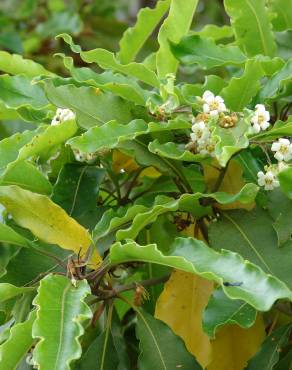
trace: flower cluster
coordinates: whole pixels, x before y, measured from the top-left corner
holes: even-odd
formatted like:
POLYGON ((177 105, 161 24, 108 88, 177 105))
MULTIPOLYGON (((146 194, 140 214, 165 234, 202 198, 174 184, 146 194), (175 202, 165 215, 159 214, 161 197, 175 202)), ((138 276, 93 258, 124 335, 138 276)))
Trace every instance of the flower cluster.
POLYGON ((277 179, 278 174, 287 167, 286 163, 292 159, 292 143, 288 139, 284 138, 280 138, 280 139, 272 144, 271 149, 275 153, 274 156, 278 161, 278 165, 272 165, 266 168, 265 167, 266 173, 261 171, 257 173, 258 179, 258 184, 264 187, 265 190, 273 190, 274 188, 279 186, 279 182, 277 179))
POLYGON ((85 153, 80 151, 76 149, 73 150, 73 151, 75 158, 78 162, 85 162, 89 164, 90 164, 94 163, 97 158, 97 154, 95 153, 85 153))
POLYGON ((200 119, 199 114, 197 118, 193 120, 192 131, 190 135, 191 139, 191 143, 195 148, 196 152, 197 152, 203 155, 209 155, 213 157, 215 156, 215 142, 211 135, 211 131, 209 125, 208 127, 208 122, 206 122, 202 120, 197 121, 197 119, 200 119))
POLYGON ((208 90, 206 91, 205 91, 202 97, 203 105, 203 111, 206 113, 210 114, 210 116, 218 116, 219 113, 227 111, 223 98, 219 96, 215 96, 213 93, 208 90))
POLYGON ((58 125, 61 123, 66 121, 75 119, 75 113, 69 109, 64 109, 58 108, 55 115, 52 120, 51 123, 51 125, 58 125))

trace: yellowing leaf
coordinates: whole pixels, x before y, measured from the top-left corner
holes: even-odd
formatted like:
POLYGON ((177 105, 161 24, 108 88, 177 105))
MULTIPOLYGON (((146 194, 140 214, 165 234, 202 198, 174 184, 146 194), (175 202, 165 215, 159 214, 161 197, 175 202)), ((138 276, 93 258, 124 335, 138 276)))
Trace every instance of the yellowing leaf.
MULTIPOLYGON (((72 218, 60 207, 51 201, 48 197, 28 191, 14 185, 12 186, 0 186, 0 201, 18 224, 25 228, 29 229, 35 235, 40 239, 51 244, 56 244, 65 249, 71 250, 82 255, 86 252, 91 243, 91 238, 87 230, 80 225, 72 218)), ((92 262, 97 263, 102 260, 96 253, 93 258, 92 262)))
POLYGON ((157 302, 156 306, 155 317, 163 321, 170 326, 172 330, 184 340, 187 348, 196 358, 200 364, 204 367, 210 362, 211 346, 209 337, 203 332, 202 325, 202 317, 203 311, 213 290, 213 283, 198 276, 181 271, 175 270, 172 274, 157 302))
POLYGON ((244 370, 248 360, 258 351, 265 336, 265 329, 262 317, 259 315, 254 325, 248 329, 244 329, 236 325, 228 325, 219 330, 214 341, 212 343, 212 362, 207 366, 207 370, 244 370))
POLYGON ((138 165, 133 158, 117 150, 114 150, 113 153, 113 169, 115 172, 119 172, 123 169, 126 172, 131 172, 136 170, 140 167, 138 165))
MULTIPOLYGON (((231 194, 235 194, 239 192, 243 187, 245 183, 242 176, 243 175, 243 171, 239 163, 233 160, 231 160, 229 164, 226 172, 223 179, 222 183, 217 191, 222 191, 231 194)), ((220 171, 213 166, 205 165, 204 168, 204 176, 205 180, 208 185, 209 189, 213 189, 214 185, 215 185, 219 175, 220 171)), ((218 208, 226 210, 227 209, 236 209, 241 208, 245 209, 250 210, 254 207, 254 203, 248 204, 243 204, 238 201, 225 205, 218 205, 218 208)))

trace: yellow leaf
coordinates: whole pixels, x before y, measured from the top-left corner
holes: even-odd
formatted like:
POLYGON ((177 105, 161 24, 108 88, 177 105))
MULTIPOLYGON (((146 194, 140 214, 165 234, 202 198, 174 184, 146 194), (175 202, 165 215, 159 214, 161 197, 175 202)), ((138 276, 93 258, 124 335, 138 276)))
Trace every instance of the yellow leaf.
POLYGON ((201 365, 204 367, 210 362, 211 349, 210 338, 203 332, 202 325, 202 316, 203 312, 213 288, 212 282, 192 274, 180 271, 173 271, 169 280, 165 285, 164 290, 157 301, 155 315, 159 319, 163 321, 178 335, 183 339, 189 352, 193 354, 201 365))
MULTIPOLYGON (((231 160, 228 165, 228 167, 220 187, 219 187, 218 191, 222 191, 226 192, 230 194, 235 194, 239 192, 245 184, 245 182, 242 176, 243 175, 243 171, 239 163, 235 160, 231 160)), ((204 176, 205 180, 208 185, 209 190, 213 191, 212 190, 218 178, 220 171, 213 166, 205 165, 204 168, 204 176)), ((218 204, 217 207, 221 209, 236 209, 241 208, 245 209, 250 210, 254 207, 254 203, 248 204, 243 204, 237 201, 227 205, 222 205, 218 204)))
POLYGON ((113 150, 113 168, 114 172, 121 172, 119 171, 123 170, 126 172, 132 172, 138 169, 140 167, 139 166, 133 158, 117 150, 113 150))
POLYGON ((207 366, 207 370, 243 370, 245 367, 249 359, 252 358, 259 349, 265 336, 265 329, 262 316, 258 315, 257 319, 254 325, 248 329, 244 329, 236 325, 229 325, 225 326, 218 331, 216 335, 216 339, 212 342, 212 362, 207 366))
MULTIPOLYGON (((72 218, 60 207, 54 203, 47 197, 43 195, 37 194, 13 185, 14 186, 0 186, 0 201, 18 224, 25 228, 29 229, 35 236, 44 241, 51 244, 56 244, 65 249, 71 250, 77 253, 85 254, 92 241, 89 232, 79 224, 72 218)), ((95 264, 101 262, 101 257, 95 252, 91 262, 95 264)))

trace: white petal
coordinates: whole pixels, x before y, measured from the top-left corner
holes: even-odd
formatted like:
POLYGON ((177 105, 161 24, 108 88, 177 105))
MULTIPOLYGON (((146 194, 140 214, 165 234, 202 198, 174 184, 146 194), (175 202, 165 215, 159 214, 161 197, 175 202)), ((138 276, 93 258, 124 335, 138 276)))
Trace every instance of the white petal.
POLYGON ((278 180, 274 180, 272 185, 274 186, 272 187, 279 187, 280 185, 279 181, 278 180))
POLYGON ((283 145, 288 146, 290 145, 290 141, 288 139, 284 138, 280 138, 279 141, 279 143, 283 145))
POLYGON ((217 110, 214 110, 210 111, 210 116, 214 116, 213 117, 218 115, 218 111, 217 110))
POLYGON ((262 130, 266 130, 270 125, 270 123, 268 122, 262 122, 260 125, 260 126, 262 130))
POLYGON ((280 147, 280 143, 278 142, 274 142, 272 145, 271 150, 274 151, 279 151, 280 147))
POLYGON ((203 97, 203 100, 205 100, 210 97, 213 99, 214 97, 214 95, 211 91, 207 90, 203 93, 202 99, 203 97))
POLYGON ((270 120, 270 113, 267 111, 265 111, 264 114, 265 120, 268 121, 270 120))
POLYGON ((279 153, 281 152, 275 152, 277 153, 273 156, 279 161, 283 161, 284 157, 283 154, 279 153))
POLYGON ((258 112, 260 113, 264 113, 265 111, 265 106, 262 104, 257 104, 255 107, 258 112))
POLYGON ((219 103, 224 103, 224 101, 222 97, 220 96, 216 96, 214 100, 219 103))
POLYGON ((251 118, 251 122, 254 124, 258 124, 258 115, 256 114, 251 118))
POLYGON ((209 113, 210 112, 210 108, 208 104, 205 103, 203 106, 203 109, 204 113, 209 113))
POLYGON ((223 103, 219 103, 218 110, 221 112, 225 112, 227 110, 225 104, 223 103))

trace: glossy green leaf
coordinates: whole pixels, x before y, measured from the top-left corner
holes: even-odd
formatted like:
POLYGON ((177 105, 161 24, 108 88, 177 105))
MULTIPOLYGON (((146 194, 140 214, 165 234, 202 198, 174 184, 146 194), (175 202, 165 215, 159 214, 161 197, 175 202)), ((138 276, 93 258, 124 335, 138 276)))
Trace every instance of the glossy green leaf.
POLYGON ((31 333, 33 324, 36 316, 34 310, 25 322, 15 324, 10 330, 10 334, 8 339, 4 343, 0 345, 0 359, 1 367, 6 370, 15 370, 21 361, 33 345, 34 341, 31 333))
POLYGON ((269 9, 271 12, 273 17, 272 22, 274 30, 279 32, 292 29, 292 15, 290 11, 289 10, 291 6, 291 1, 289 0, 272 0, 269 4, 269 9))
POLYGON ((288 196, 288 198, 292 199, 292 168, 287 168, 279 173, 278 177, 282 191, 288 196))
POLYGON ((203 38, 197 35, 185 36, 178 44, 171 44, 171 49, 175 57, 181 62, 188 65, 196 64, 205 69, 213 68, 218 66, 231 65, 243 65, 246 59, 244 55, 237 46, 229 45, 216 45, 214 40, 207 38, 203 38))
POLYGON ((15 75, 23 74, 29 77, 36 77, 41 75, 46 76, 52 76, 53 74, 44 68, 42 65, 35 62, 33 60, 25 59, 20 55, 15 54, 11 54, 5 51, 0 51, 0 70, 3 72, 15 75))
POLYGON ((265 370, 272 370, 279 359, 279 355, 282 347, 287 343, 290 331, 291 331, 291 325, 286 325, 280 327, 271 333, 264 341, 260 350, 248 363, 247 370, 256 370, 260 369, 265 370))
POLYGON ((88 128, 107 122, 114 119, 121 123, 127 123, 132 119, 131 110, 131 104, 125 102, 120 98, 108 92, 102 92, 92 87, 77 87, 71 84, 67 85, 55 86, 52 81, 46 83, 45 90, 48 98, 52 103, 58 107, 71 109, 77 114, 77 122, 81 127, 88 128), (75 99, 77 95, 79 99, 75 99))
POLYGON ((0 283, 0 302, 3 302, 8 300, 14 297, 31 291, 35 289, 32 287, 17 287, 11 284, 7 283, 0 283))
POLYGON ((141 309, 137 309, 137 320, 136 333, 140 343, 140 354, 138 362, 138 366, 139 370, 150 370, 154 369, 161 370, 171 370, 179 367, 187 369, 201 370, 202 369, 196 360, 187 350, 184 343, 181 338, 175 335, 165 323, 155 318, 141 309))
POLYGON ((238 112, 242 111, 250 102, 251 100, 257 93, 260 88, 260 80, 264 73, 259 60, 257 59, 250 59, 252 60, 247 60, 243 74, 239 77, 233 77, 229 82, 228 86, 222 90, 221 94, 224 99, 226 106, 233 111, 238 112))
POLYGON ((277 235, 273 226, 273 219, 263 210, 258 208, 250 212, 239 210, 224 213, 220 219, 216 222, 211 224, 209 231, 209 238, 211 246, 217 250, 224 248, 238 253, 246 259, 262 268, 266 272, 284 281, 287 285, 292 286, 292 278, 289 273, 290 269, 290 261, 292 257, 292 245, 288 245, 278 248, 278 240, 277 235))
POLYGON ((49 275, 41 280, 37 295, 34 301, 37 316, 33 326, 32 332, 33 338, 40 339, 35 348, 33 354, 34 360, 39 367, 44 370, 52 370, 52 368, 58 370, 70 370, 70 365, 72 361, 78 359, 81 355, 81 346, 78 339, 83 335, 84 331, 81 323, 92 317, 91 311, 83 299, 90 293, 90 288, 86 280, 78 281, 75 287, 68 278, 58 275, 49 275))
POLYGON ((291 59, 286 62, 286 63, 281 69, 271 76, 271 77, 264 85, 259 94, 259 98, 262 102, 263 101, 267 99, 274 99, 278 97, 279 95, 283 93, 291 81, 292 77, 292 59, 291 59))
POLYGON ((195 34, 197 34, 203 38, 211 38, 216 41, 219 40, 227 38, 231 38, 234 36, 232 27, 226 25, 222 26, 218 26, 214 24, 207 24, 199 31, 195 32, 195 34))
POLYGON ((148 38, 152 33, 164 15, 167 11, 170 5, 170 0, 159 0, 154 9, 146 7, 141 9, 138 14, 136 24, 132 27, 128 28, 123 35, 123 36, 119 43, 120 47, 120 50, 118 54, 118 57, 122 64, 126 64, 134 61, 136 56, 148 38))
POLYGON ((67 214, 64 210, 54 203, 46 196, 34 193, 12 185, 10 186, 0 186, 0 201, 5 207, 19 225, 28 229, 35 235, 42 240, 51 244, 56 244, 65 249, 74 250, 77 254, 81 251, 85 252, 91 242, 90 236, 86 230, 67 214))
POLYGON ((273 56, 275 52, 275 43, 267 10, 266 9, 264 0, 224 0, 225 9, 231 20, 231 24, 234 30, 234 33, 238 44, 247 56, 252 56, 259 54, 273 56))
POLYGON ((240 300, 235 300, 228 298, 222 289, 216 289, 213 293, 209 300, 208 304, 205 309, 203 316, 203 322, 202 320, 203 329, 211 338, 215 338, 216 331, 222 326, 232 324, 236 324, 243 328, 248 328, 252 326, 255 322, 257 313, 255 309, 244 301, 240 300))
POLYGON ((165 78, 170 72, 175 74, 178 66, 178 62, 172 54, 170 47, 169 42, 177 43, 184 36, 188 33, 198 1, 199 0, 190 0, 186 2, 183 0, 171 0, 169 13, 159 30, 158 37, 159 49, 156 55, 156 63, 158 75, 161 78, 165 78))
POLYGON ((107 50, 99 48, 88 51, 82 51, 80 46, 74 44, 72 38, 67 34, 62 34, 57 37, 62 38, 70 47, 73 52, 78 53, 83 60, 88 63, 95 63, 99 65, 102 69, 110 69, 113 71, 122 73, 126 75, 134 77, 142 81, 151 86, 159 87, 159 83, 156 74, 141 63, 137 63, 133 62, 128 64, 121 64, 117 59, 114 54, 107 50))
POLYGON ((83 166, 71 164, 66 164, 60 172, 57 181, 54 186, 51 198, 55 203, 59 205, 71 216, 77 219, 92 218, 97 208, 97 203, 100 183, 102 182, 106 171, 95 166, 83 166))
POLYGON ((70 140, 68 143, 73 149, 77 149, 86 153, 90 153, 107 149, 112 149, 118 146, 121 142, 134 139, 139 136, 154 132, 172 131, 172 130, 189 128, 192 125, 188 122, 183 120, 172 120, 166 123, 163 122, 159 123, 153 122, 147 123, 143 120, 140 119, 132 121, 126 125, 120 124, 115 121, 111 121, 99 127, 94 127, 89 130, 80 137, 76 137, 70 140))
POLYGON ((52 186, 49 181, 32 163, 25 161, 20 162, 12 163, 8 165, 6 170, 0 178, 0 185, 16 185, 30 191, 38 193, 43 194, 49 195, 52 190, 52 186))
POLYGON ((111 247, 110 254, 110 260, 112 264, 120 264, 132 261, 136 261, 160 264, 196 274, 205 278, 216 282, 221 285, 226 295, 232 299, 240 299, 245 301, 252 306, 261 311, 266 311, 270 309, 273 304, 277 299, 284 298, 292 299, 292 292, 285 284, 275 277, 267 274, 257 266, 245 260, 238 254, 230 251, 224 250, 217 252, 207 246, 201 241, 191 238, 177 238, 174 244, 171 255, 165 255, 153 244, 142 246, 130 241, 125 244, 118 242, 111 247), (222 284, 225 282, 243 282, 238 286, 226 286, 222 284))

